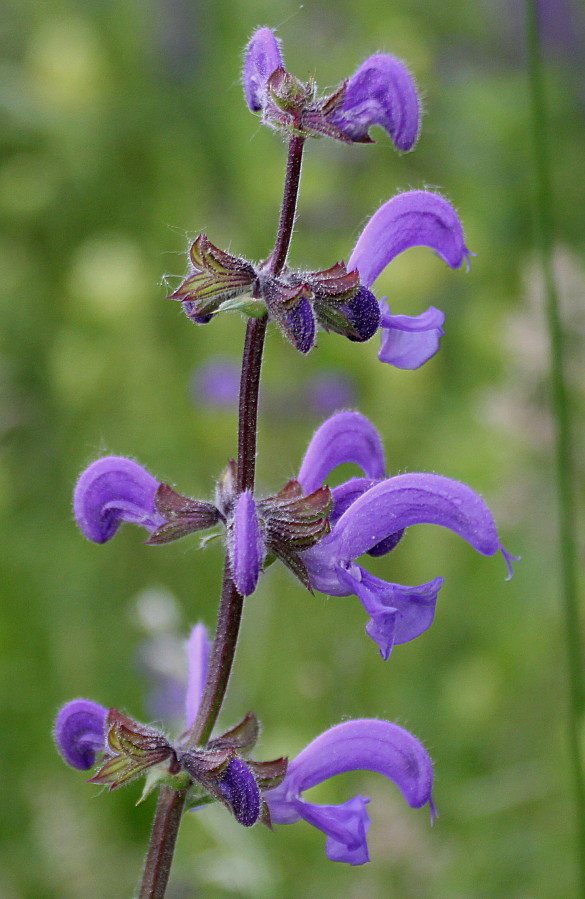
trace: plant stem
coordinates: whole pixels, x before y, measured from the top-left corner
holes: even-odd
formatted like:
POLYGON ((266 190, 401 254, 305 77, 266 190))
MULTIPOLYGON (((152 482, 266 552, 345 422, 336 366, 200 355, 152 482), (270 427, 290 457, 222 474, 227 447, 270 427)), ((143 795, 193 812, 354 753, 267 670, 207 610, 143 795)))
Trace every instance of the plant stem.
POLYGON ((576 834, 581 896, 585 897, 585 778, 580 741, 580 729, 585 709, 585 681, 583 668, 577 578, 576 521, 574 494, 575 484, 569 406, 564 369, 563 338, 553 264, 553 206, 546 106, 543 77, 537 1, 527 0, 526 13, 529 77, 535 172, 537 241, 545 287, 545 300, 551 359, 551 388, 556 431, 556 474, 559 511, 559 532, 563 612, 564 616, 569 686, 568 729, 576 818, 576 834))
MULTIPOLYGON (((208 741, 222 706, 233 664, 243 609, 243 599, 233 583, 226 551, 221 595, 216 630, 210 655, 207 679, 196 718, 187 738, 190 746, 204 745, 208 741)), ((265 315, 260 319, 250 318, 247 323, 240 382, 237 473, 236 489, 238 494, 245 490, 254 491, 256 454, 258 402, 262 357, 268 319, 265 315)), ((187 792, 163 787, 160 792, 144 868, 143 878, 138 899, 164 899, 181 818, 184 808, 187 792)), ((270 258, 269 271, 277 276, 285 264, 293 230, 300 179, 304 138, 294 135, 290 140, 279 224, 275 245, 270 258)))

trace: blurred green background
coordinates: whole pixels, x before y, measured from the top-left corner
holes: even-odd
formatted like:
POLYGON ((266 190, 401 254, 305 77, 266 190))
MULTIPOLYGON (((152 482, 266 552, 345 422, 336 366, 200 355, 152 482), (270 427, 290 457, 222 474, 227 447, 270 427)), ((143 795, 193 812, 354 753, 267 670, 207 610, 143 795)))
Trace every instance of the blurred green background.
MULTIPOLYGON (((523 558, 509 584, 500 558, 483 559, 452 533, 428 526, 414 527, 393 554, 370 565, 370 571, 406 584, 445 576, 434 627, 383 663, 363 630, 366 616, 355 598, 310 597, 278 565, 265 574, 247 609, 233 683, 221 721, 227 727, 252 708, 264 722, 259 757, 293 753, 326 727, 348 717, 377 716, 400 722, 425 742, 435 762, 438 821, 431 831, 426 810, 410 811, 392 785, 369 773, 340 776, 319 791, 320 801, 342 801, 355 791, 371 795, 370 864, 356 869, 326 861, 323 836, 305 823, 248 832, 217 807, 186 817, 179 841, 169 897, 348 897, 562 899, 574 894, 573 828, 565 733, 566 675, 559 604, 551 429, 541 283, 533 250, 532 183, 522 4, 432 0, 310 0, 301 7, 287 0, 59 0, 53 3, 7 0, 2 12, 0 211, 0 431, 2 774, 0 894, 4 899, 131 897, 135 891, 155 800, 135 808, 139 783, 108 796, 65 767, 51 743, 52 718, 63 701, 82 695, 150 721, 154 672, 182 674, 181 639, 198 619, 213 627, 221 572, 220 546, 199 550, 197 538, 158 548, 142 546, 143 533, 128 526, 101 548, 83 540, 72 520, 70 498, 77 473, 101 452, 130 455, 185 493, 205 498, 235 445, 234 409, 193 400, 193 372, 219 354, 238 360, 244 323, 235 315, 195 328, 164 295, 184 273, 187 241, 204 228, 214 243, 258 259, 272 248, 286 149, 244 106, 239 81, 242 48, 256 24, 279 27, 288 67, 302 78, 313 72, 322 87, 334 86, 372 52, 383 48, 407 60, 423 93, 426 113, 416 151, 399 158, 381 131, 372 147, 313 141, 306 155, 292 264, 323 267, 348 254, 365 219, 396 190, 438 185, 459 210, 474 257, 469 274, 451 271, 427 249, 411 249, 388 268, 376 286, 398 312, 415 314, 434 303, 447 313, 441 353, 417 372, 399 372, 376 361, 377 338, 362 346, 325 334, 307 359, 300 356, 273 330, 268 339, 259 444, 259 489, 271 493, 296 471, 306 442, 322 416, 307 400, 315 377, 344 376, 361 411, 375 422, 385 441, 389 472, 428 469, 465 481, 485 495, 508 549, 523 558)), ((567 332, 581 509, 583 505, 585 283, 583 23, 578 3, 543 2, 558 234, 556 262, 567 332)))

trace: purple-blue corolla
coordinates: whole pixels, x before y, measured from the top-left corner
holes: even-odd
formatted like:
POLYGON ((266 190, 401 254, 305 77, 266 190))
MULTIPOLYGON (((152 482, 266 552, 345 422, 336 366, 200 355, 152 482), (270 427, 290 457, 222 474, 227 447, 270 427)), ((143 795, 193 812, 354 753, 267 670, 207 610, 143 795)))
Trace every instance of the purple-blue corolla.
POLYGON ((261 113, 266 124, 276 127, 288 124, 287 119, 277 112, 284 106, 290 107, 291 95, 304 101, 300 124, 307 133, 323 134, 348 143, 372 143, 368 130, 375 125, 383 127, 398 150, 405 151, 412 148, 418 135, 420 123, 420 105, 414 80, 403 62, 392 55, 381 52, 368 57, 331 97, 318 100, 314 97, 311 83, 303 85, 291 79, 287 82, 288 96, 280 98, 278 91, 281 81, 275 76, 281 72, 286 75, 279 41, 269 28, 261 27, 254 32, 245 51, 242 81, 246 102, 251 111, 261 113), (288 104, 278 104, 281 99, 289 100, 288 104), (291 82, 297 90, 291 92, 291 82))
POLYGON ((370 798, 358 795, 340 804, 316 804, 301 798, 304 791, 340 773, 355 770, 369 770, 384 775, 398 787, 409 806, 418 808, 428 803, 432 820, 436 814, 432 799, 432 765, 427 752, 414 736, 398 725, 378 719, 359 719, 346 721, 330 728, 313 740, 288 764, 287 773, 280 785, 264 793, 273 823, 290 824, 302 819, 324 832, 327 838, 325 849, 329 859, 358 865, 369 861, 366 835, 370 823, 365 807, 370 798))
POLYGON ((318 428, 309 444, 298 475, 298 480, 305 491, 313 489, 316 483, 322 483, 337 465, 352 461, 362 469, 364 477, 350 479, 332 490, 333 508, 330 518, 331 531, 317 544, 302 554, 313 587, 327 594, 339 596, 354 594, 359 598, 370 618, 365 630, 378 645, 382 658, 387 659, 394 645, 411 640, 429 627, 433 619, 437 595, 443 581, 440 577, 416 586, 406 586, 385 581, 369 573, 355 560, 363 554, 382 555, 396 546, 407 526, 422 523, 435 523, 451 529, 483 555, 492 555, 500 550, 509 566, 510 557, 502 548, 492 515, 482 498, 463 483, 440 475, 428 473, 409 473, 387 478, 385 474, 383 449, 378 433, 372 424, 360 413, 347 411, 334 414, 318 428))
MULTIPOLYGON (((410 247, 419 246, 429 247, 453 270, 469 260, 470 253, 466 246, 462 227, 456 212, 449 202, 435 192, 415 190, 398 194, 384 203, 366 223, 347 262, 348 271, 358 268, 361 285, 369 289, 387 265, 399 254, 410 247)), ((381 345, 378 358, 399 368, 416 369, 425 362, 438 350, 444 316, 441 311, 432 306, 418 316, 392 315, 383 299, 380 303, 381 345)))

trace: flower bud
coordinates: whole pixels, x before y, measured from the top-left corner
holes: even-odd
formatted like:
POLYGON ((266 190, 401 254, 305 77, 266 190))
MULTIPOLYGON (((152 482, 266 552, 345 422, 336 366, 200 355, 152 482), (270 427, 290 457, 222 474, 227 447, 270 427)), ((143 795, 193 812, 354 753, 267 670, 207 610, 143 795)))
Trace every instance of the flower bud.
POLYGON ((279 42, 273 32, 268 27, 261 27, 255 31, 246 48, 242 76, 245 99, 248 106, 252 112, 259 112, 263 109, 267 80, 274 70, 284 65, 280 51, 279 42))

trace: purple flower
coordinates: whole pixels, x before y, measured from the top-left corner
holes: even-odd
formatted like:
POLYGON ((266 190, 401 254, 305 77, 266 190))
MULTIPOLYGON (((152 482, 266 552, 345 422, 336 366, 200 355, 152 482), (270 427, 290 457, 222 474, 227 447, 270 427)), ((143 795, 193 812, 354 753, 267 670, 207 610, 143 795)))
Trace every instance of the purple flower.
POLYGON ((165 520, 155 507, 155 495, 160 483, 135 461, 120 456, 106 456, 97 460, 82 472, 75 487, 73 501, 74 516, 83 534, 89 539, 98 543, 106 542, 114 535, 123 521, 140 525, 150 532, 160 526, 165 520))
POLYGON ((103 751, 105 742, 105 723, 108 710, 104 707, 94 702, 83 699, 74 699, 61 708, 55 721, 53 734, 58 750, 66 762, 76 769, 85 770, 90 768, 94 765, 97 752, 103 751))
POLYGON ((351 141, 369 142, 368 129, 373 125, 380 125, 386 130, 397 149, 405 151, 412 147, 418 135, 420 120, 420 108, 415 83, 403 62, 388 54, 378 53, 364 60, 347 82, 342 102, 329 118, 351 141))
POLYGON ((248 106, 252 112, 261 111, 265 103, 266 85, 268 79, 272 72, 283 65, 279 42, 274 33, 268 27, 261 27, 254 32, 246 48, 242 76, 245 98, 248 106))
POLYGON ((233 579, 238 590, 242 595, 246 596, 254 592, 266 553, 253 495, 248 491, 244 491, 238 497, 228 540, 228 548, 233 579))
POLYGON ((365 477, 351 479, 332 489, 333 509, 330 516, 331 532, 302 555, 312 586, 325 593, 340 596, 354 594, 359 598, 370 617, 366 631, 378 645, 382 658, 387 659, 394 645, 412 640, 429 627, 433 619, 437 595, 442 583, 441 577, 413 587, 387 582, 370 574, 354 560, 365 553, 380 555, 391 550, 400 539, 406 527, 419 523, 435 523, 451 529, 483 555, 492 555, 500 549, 509 567, 510 557, 502 548, 492 516, 482 498, 464 484, 441 475, 423 473, 403 474, 386 479, 381 441, 373 425, 357 412, 341 412, 327 419, 316 432, 310 442, 297 478, 305 490, 315 489, 338 464, 353 462, 361 468, 365 477))
POLYGON ((353 770, 370 770, 381 774, 396 784, 409 806, 418 808, 428 803, 433 818, 435 814, 432 798, 432 768, 430 759, 425 749, 413 735, 395 724, 375 719, 357 719, 339 724, 327 730, 311 742, 290 762, 284 779, 279 786, 265 792, 264 797, 268 805, 273 823, 288 824, 303 818, 326 834, 326 854, 331 860, 347 862, 353 865, 363 864, 369 860, 366 837, 369 821, 365 806, 370 799, 359 795, 339 805, 320 805, 306 801, 301 796, 302 792, 338 774, 353 770))
MULTIPOLYGON (((454 208, 439 195, 431 192, 416 190, 396 195, 383 204, 369 220, 360 235, 347 263, 348 271, 358 268, 361 284, 369 288, 383 270, 398 254, 411 247, 423 245, 432 249, 452 268, 458 268, 464 261, 468 262, 470 254, 465 244, 462 227, 454 208)), ((381 319, 382 339, 379 359, 401 368, 413 369, 419 367, 436 352, 442 332, 443 314, 432 306, 419 316, 391 315, 386 304, 381 303, 381 319)))

